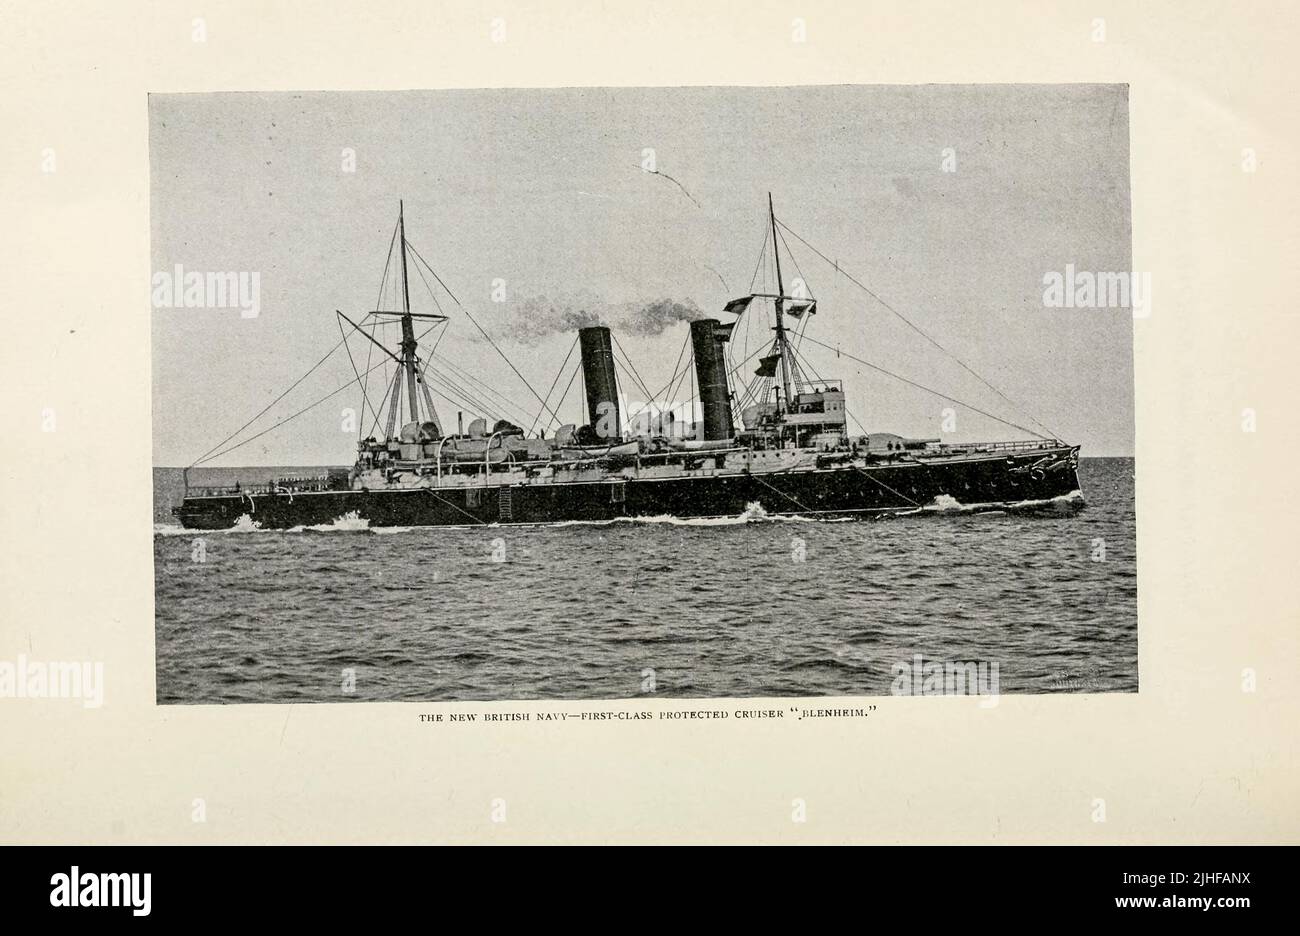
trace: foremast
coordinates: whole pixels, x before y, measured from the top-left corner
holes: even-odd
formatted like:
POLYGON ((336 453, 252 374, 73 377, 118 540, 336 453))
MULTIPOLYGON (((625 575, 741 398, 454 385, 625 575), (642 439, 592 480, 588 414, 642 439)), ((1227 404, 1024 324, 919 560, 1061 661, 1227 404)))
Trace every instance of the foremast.
MULTIPOLYGON (((418 400, 416 395, 417 379, 417 360, 416 355, 418 343, 415 337, 410 307, 409 285, 407 267, 407 248, 404 221, 404 203, 399 200, 399 227, 403 306, 401 319, 402 341, 401 345, 402 357, 402 365, 406 375, 409 414, 412 422, 419 422, 418 400)), ((430 401, 428 408, 431 414, 433 409, 430 401)))
POLYGON ((397 365, 387 396, 387 417, 385 421, 385 442, 393 442, 397 437, 403 389, 405 385, 409 422, 417 427, 417 432, 427 423, 432 423, 435 437, 442 437, 442 428, 418 355, 419 341, 414 328, 414 318, 426 319, 437 323, 447 321, 442 314, 412 313, 408 273, 408 246, 405 230, 403 201, 399 200, 399 215, 395 237, 400 257, 401 287, 401 308, 397 310, 376 309, 361 320, 373 319, 371 326, 398 319, 401 330, 400 354, 396 354, 375 338, 373 333, 341 312, 337 313, 340 318, 365 337, 397 365), (424 403, 424 419, 420 418, 420 399, 424 403))

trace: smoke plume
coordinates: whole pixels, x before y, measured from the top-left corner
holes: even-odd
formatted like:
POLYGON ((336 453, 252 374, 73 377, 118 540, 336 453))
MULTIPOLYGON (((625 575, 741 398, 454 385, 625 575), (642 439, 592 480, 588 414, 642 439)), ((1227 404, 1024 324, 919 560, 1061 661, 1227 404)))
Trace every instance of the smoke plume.
POLYGON ((704 313, 691 301, 678 302, 668 299, 663 299, 649 304, 633 308, 626 317, 623 327, 632 334, 643 336, 656 336, 671 326, 681 322, 689 322, 703 317, 704 313))
POLYGON ((519 303, 507 307, 495 323, 498 336, 524 342, 533 341, 557 333, 576 333, 579 328, 602 324, 601 316, 587 308, 564 302, 554 302, 543 296, 528 298, 519 303))
POLYGON ((575 335, 579 328, 602 324, 617 332, 644 337, 656 336, 678 323, 692 321, 704 316, 704 312, 691 300, 677 301, 667 298, 647 303, 608 303, 596 297, 584 295, 579 297, 556 300, 542 296, 530 297, 500 306, 486 324, 495 337, 526 343, 532 342, 559 333, 575 335))

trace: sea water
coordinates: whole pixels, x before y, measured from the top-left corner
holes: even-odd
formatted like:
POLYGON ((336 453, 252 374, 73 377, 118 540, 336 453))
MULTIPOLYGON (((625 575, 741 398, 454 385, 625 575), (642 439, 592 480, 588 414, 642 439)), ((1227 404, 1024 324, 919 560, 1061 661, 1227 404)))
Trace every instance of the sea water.
MULTIPOLYGON (((888 695, 912 662, 996 665, 999 693, 1130 692, 1138 690, 1133 459, 1084 459, 1079 469, 1086 505, 983 514, 948 502, 912 515, 850 522, 767 517, 759 505, 732 519, 683 521, 668 517, 598 524, 373 529, 355 516, 290 531, 262 531, 250 519, 234 531, 183 531, 169 513, 183 493, 179 469, 154 469, 157 697, 163 703, 888 695)), ((190 483, 261 483, 272 477, 320 475, 321 469, 211 469, 190 483)))

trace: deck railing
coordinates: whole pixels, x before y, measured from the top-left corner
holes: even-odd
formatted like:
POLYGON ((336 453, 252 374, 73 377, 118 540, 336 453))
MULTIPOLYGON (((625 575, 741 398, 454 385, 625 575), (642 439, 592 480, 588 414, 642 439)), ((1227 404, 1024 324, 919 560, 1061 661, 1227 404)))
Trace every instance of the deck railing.
POLYGON ((1006 451, 1026 451, 1043 450, 1064 447, 1065 443, 1054 439, 1048 440, 1031 440, 1000 442, 944 443, 937 447, 946 450, 983 451, 991 452, 1006 451))
POLYGON ((294 477, 255 483, 239 483, 232 485, 187 485, 186 496, 197 497, 237 496, 244 494, 258 496, 279 493, 296 493, 334 490, 339 489, 328 476, 306 478, 294 477))
MULTIPOLYGON (((219 486, 211 485, 187 485, 186 496, 199 497, 239 496, 246 494, 256 496, 291 493, 318 492, 343 489, 335 478, 320 476, 311 478, 296 477, 275 479, 268 482, 219 486)), ((942 443, 926 449, 909 451, 914 455, 923 455, 927 452, 967 452, 971 453, 1024 452, 1062 448, 1066 443, 1053 439, 1014 441, 957 443, 942 443)), ((522 469, 529 472, 546 467, 561 469, 600 462, 603 458, 595 457, 587 459, 519 460, 510 458, 499 463, 473 462, 455 463, 455 467, 464 469, 473 468, 475 474, 481 475, 485 468, 490 472, 522 469)), ((662 460, 724 456, 745 450, 739 447, 718 450, 678 451, 642 454, 634 459, 636 467, 662 460)), ((441 483, 443 473, 441 459, 438 459, 437 472, 432 471, 441 483)), ((420 463, 406 463, 399 460, 397 465, 413 467, 420 463)), ((456 472, 457 476, 471 472, 456 472)))

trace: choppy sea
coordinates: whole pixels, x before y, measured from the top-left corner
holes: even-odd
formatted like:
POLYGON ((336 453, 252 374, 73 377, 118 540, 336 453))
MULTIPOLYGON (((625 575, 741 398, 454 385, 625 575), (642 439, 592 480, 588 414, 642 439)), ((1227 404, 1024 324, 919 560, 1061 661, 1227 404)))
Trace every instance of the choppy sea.
MULTIPOLYGON (((154 469, 157 699, 162 703, 238 703, 401 700, 618 699, 641 697, 881 696, 899 690, 901 674, 934 664, 983 664, 1001 692, 1130 692, 1138 690, 1133 459, 1084 459, 1079 467, 1086 508, 979 514, 954 507, 870 522, 770 519, 756 508, 737 518, 704 521, 654 520, 528 527, 370 529, 355 518, 297 531, 185 531, 169 513, 184 491, 179 469, 154 469)), ((198 483, 264 482, 268 477, 318 474, 320 470, 288 468, 209 469, 198 483)))

